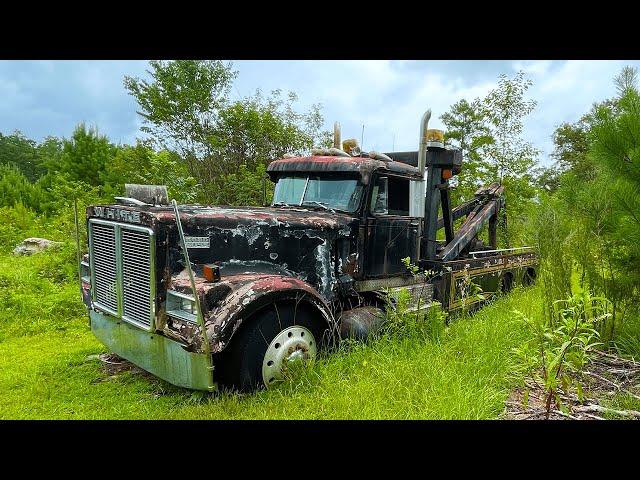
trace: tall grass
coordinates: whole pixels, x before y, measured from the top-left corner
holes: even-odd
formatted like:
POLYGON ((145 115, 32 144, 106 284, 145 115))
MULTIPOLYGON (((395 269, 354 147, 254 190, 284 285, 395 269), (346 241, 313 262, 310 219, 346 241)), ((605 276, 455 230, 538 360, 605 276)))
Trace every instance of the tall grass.
POLYGON ((511 312, 515 307, 531 316, 541 314, 538 287, 515 291, 473 315, 453 319, 445 327, 442 317, 434 314, 417 324, 413 312, 403 329, 389 328, 377 338, 365 344, 345 343, 335 352, 319 359, 314 366, 295 379, 270 390, 251 395, 207 394, 180 389, 148 375, 132 372, 112 376, 93 355, 106 351, 91 334, 76 284, 72 242, 60 249, 26 257, 0 256, 0 309, 3 313, 0 323, 0 418, 154 418, 269 419, 273 418, 348 419, 487 419, 500 417, 505 400, 514 381, 510 376, 515 360, 510 350, 525 341, 527 333, 511 312))

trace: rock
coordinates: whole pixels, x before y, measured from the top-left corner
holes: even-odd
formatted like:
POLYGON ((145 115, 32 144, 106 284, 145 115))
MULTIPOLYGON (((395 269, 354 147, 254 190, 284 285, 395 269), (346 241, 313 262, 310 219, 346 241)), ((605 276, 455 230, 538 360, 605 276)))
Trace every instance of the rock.
POLYGON ((13 251, 13 255, 29 255, 40 252, 47 249, 60 247, 62 244, 62 242, 57 242, 49 240, 42 238, 32 237, 24 240, 21 244, 17 245, 13 251))

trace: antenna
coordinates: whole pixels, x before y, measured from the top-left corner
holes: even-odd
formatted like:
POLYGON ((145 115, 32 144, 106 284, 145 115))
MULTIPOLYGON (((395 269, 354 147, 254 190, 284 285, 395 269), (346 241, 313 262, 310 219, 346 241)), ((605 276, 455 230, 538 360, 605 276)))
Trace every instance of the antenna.
POLYGON ((361 150, 364 150, 364 141, 363 143, 364 133, 365 125, 363 124, 362 128, 361 141, 360 146, 361 144, 361 150))
POLYGON ((392 147, 392 151, 395 151, 395 132, 393 135, 392 147))

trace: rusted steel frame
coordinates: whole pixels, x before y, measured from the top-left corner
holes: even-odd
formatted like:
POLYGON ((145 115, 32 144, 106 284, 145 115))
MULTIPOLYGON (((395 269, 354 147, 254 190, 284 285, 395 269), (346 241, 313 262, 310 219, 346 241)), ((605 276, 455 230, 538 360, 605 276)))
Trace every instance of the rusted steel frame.
POLYGON ((211 372, 213 369, 212 361, 210 353, 210 347, 207 336, 199 295, 191 267, 187 246, 186 246, 182 224, 179 213, 177 203, 174 198, 172 203, 178 229, 180 240, 183 250, 187 273, 188 273, 193 295, 197 310, 197 316, 196 316, 203 342, 202 344, 203 352, 207 358, 207 367, 211 372))
MULTIPOLYGON (((454 208, 451 213, 452 220, 454 222, 460 218, 469 214, 478 204, 478 199, 474 197, 474 199, 464 203, 454 208)), ((444 218, 438 218, 437 228, 438 230, 444 227, 444 218)))
POLYGON ((488 227, 489 239, 489 243, 493 249, 497 249, 497 221, 498 217, 497 214, 490 216, 488 227))
POLYGON ((450 191, 448 187, 448 182, 445 182, 445 185, 441 188, 440 192, 441 196, 441 201, 443 216, 443 221, 445 229, 446 242, 448 243, 452 241, 454 237, 453 222, 452 214, 450 206, 450 191))
POLYGON ((465 221, 452 241, 447 244, 445 248, 436 258, 443 261, 453 260, 460 252, 475 236, 481 229, 483 225, 491 216, 496 214, 498 210, 498 200, 495 199, 490 201, 479 210, 475 215, 471 216, 465 221))
POLYGON ((526 263, 537 261, 537 255, 533 249, 527 247, 528 251, 517 253, 497 253, 491 256, 476 258, 467 258, 447 261, 437 260, 425 262, 425 268, 439 270, 446 269, 453 272, 471 268, 486 268, 498 265, 507 266, 519 266, 526 263))

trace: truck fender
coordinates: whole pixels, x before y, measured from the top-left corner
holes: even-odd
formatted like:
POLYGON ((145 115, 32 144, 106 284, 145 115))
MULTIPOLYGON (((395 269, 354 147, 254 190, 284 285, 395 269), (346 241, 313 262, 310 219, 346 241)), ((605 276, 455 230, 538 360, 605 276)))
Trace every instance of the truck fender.
POLYGON ((318 316, 330 327, 335 324, 334 317, 329 306, 315 288, 296 277, 280 275, 265 275, 245 279, 241 281, 232 283, 233 287, 230 292, 214 309, 210 310, 206 325, 212 353, 218 353, 226 348, 234 334, 242 326, 243 321, 262 308, 276 302, 286 300, 293 300, 305 303, 318 312, 318 316))

